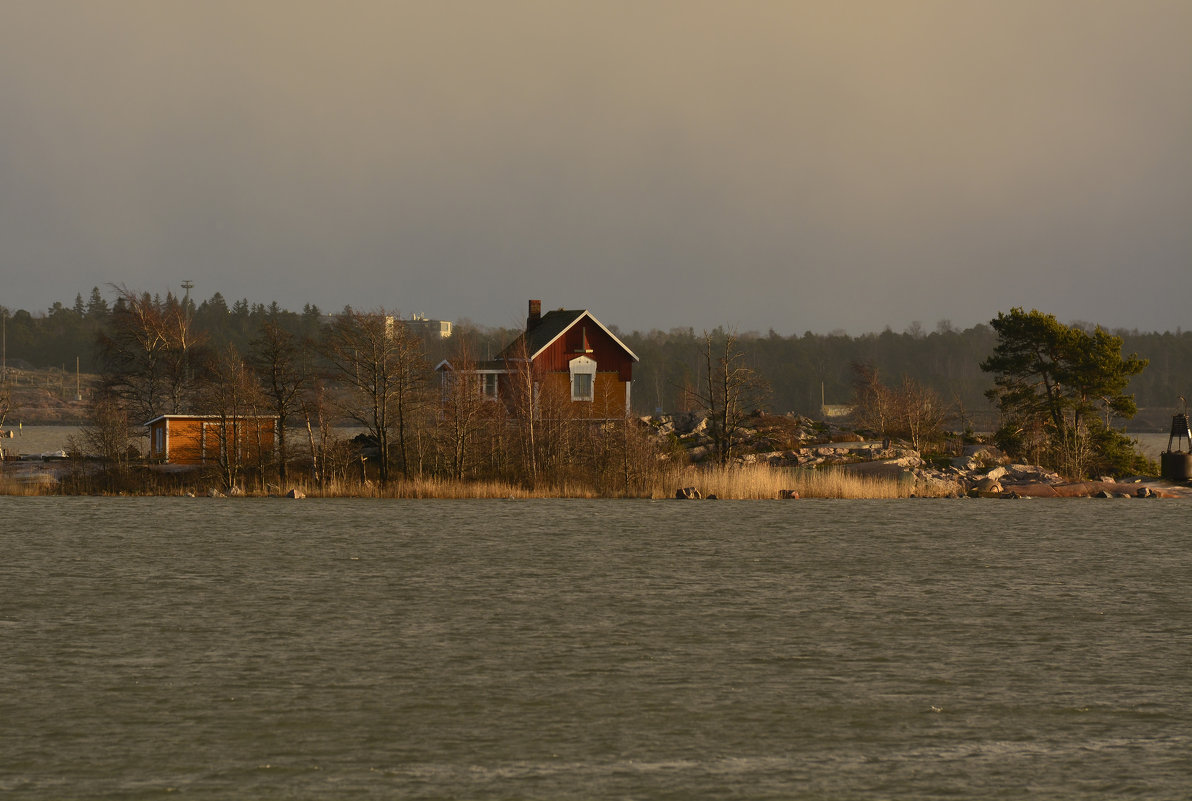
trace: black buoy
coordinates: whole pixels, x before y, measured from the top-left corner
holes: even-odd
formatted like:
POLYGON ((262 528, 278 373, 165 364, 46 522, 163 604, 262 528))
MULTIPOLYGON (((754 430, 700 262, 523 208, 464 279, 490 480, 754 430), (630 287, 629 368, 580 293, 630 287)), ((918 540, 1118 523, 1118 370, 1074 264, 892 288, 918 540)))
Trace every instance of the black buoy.
POLYGON ((1180 399, 1183 404, 1183 411, 1173 416, 1170 436, 1167 450, 1161 453, 1161 474, 1163 478, 1174 481, 1186 481, 1192 479, 1192 453, 1187 452, 1192 446, 1192 430, 1189 426, 1186 401, 1181 395, 1180 399))

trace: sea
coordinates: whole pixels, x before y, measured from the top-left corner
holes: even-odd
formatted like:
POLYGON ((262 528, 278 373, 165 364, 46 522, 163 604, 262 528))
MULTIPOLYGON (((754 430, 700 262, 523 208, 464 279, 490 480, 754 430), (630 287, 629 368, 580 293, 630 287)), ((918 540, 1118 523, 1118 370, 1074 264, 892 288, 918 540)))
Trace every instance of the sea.
POLYGON ((1192 782, 1192 508, 1183 500, 1096 499, 804 501, 466 500, 0 497, 0 797, 7 799, 584 799, 1187 799, 1192 782))

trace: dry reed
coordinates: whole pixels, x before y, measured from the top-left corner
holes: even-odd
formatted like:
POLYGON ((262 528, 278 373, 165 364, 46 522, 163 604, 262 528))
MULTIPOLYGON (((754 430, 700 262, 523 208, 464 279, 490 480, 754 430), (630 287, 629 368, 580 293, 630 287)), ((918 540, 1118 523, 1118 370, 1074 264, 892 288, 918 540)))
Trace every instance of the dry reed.
POLYGON ((670 486, 656 486, 653 497, 671 497, 680 487, 695 487, 704 497, 713 494, 722 499, 771 499, 780 497, 786 491, 794 491, 802 498, 877 499, 908 497, 912 495, 946 495, 955 490, 951 487, 924 487, 898 476, 882 476, 854 474, 838 468, 815 469, 782 468, 763 465, 715 467, 688 466, 667 476, 670 486))
MULTIPOLYGON (((704 496, 715 495, 722 499, 776 499, 792 491, 802 498, 882 499, 924 495, 949 495, 960 488, 937 483, 927 488, 901 476, 859 475, 840 468, 803 469, 754 465, 719 467, 689 465, 661 471, 651 485, 629 496, 656 498, 671 498, 679 488, 694 487, 704 496)), ((322 487, 296 482, 285 488, 249 488, 248 495, 278 495, 294 487, 308 497, 341 498, 478 499, 590 498, 612 497, 583 482, 565 481, 530 488, 517 483, 497 480, 460 481, 446 478, 424 477, 393 481, 386 485, 347 480, 335 480, 322 487)), ((142 474, 139 486, 99 487, 83 482, 67 482, 71 486, 43 480, 29 480, 0 474, 0 495, 111 494, 150 495, 205 494, 206 482, 151 482, 142 474)))
POLYGON ((56 482, 52 482, 35 478, 31 479, 27 477, 16 477, 0 475, 0 495, 9 496, 23 496, 28 497, 58 494, 58 488, 56 482))

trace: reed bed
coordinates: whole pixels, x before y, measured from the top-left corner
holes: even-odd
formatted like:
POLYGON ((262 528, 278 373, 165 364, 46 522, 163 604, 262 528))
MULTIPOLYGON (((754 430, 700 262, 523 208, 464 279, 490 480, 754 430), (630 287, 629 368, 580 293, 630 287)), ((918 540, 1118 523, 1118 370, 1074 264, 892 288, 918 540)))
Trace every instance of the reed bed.
POLYGON ((59 494, 59 489, 56 483, 40 479, 23 477, 16 477, 0 475, 0 495, 9 496, 21 496, 28 497, 59 494))
POLYGON ((703 496, 714 495, 721 499, 761 500, 779 498, 784 491, 796 491, 801 498, 879 499, 907 497, 915 492, 915 484, 890 477, 853 475, 842 470, 803 470, 757 466, 739 466, 719 468, 688 466, 659 476, 653 485, 636 493, 601 494, 589 485, 574 482, 550 483, 531 488, 515 483, 499 481, 462 481, 438 478, 419 478, 393 481, 383 487, 374 484, 362 485, 357 482, 333 482, 322 488, 298 486, 309 497, 341 498, 362 497, 418 499, 534 499, 614 497, 673 498, 678 488, 695 486, 703 496))
POLYGON ((531 489, 516 483, 493 480, 462 481, 444 478, 425 477, 391 481, 386 487, 375 484, 362 485, 357 482, 338 481, 332 482, 321 488, 297 486, 308 497, 343 498, 360 497, 419 499, 522 499, 545 498, 594 498, 599 496, 592 488, 576 484, 550 485, 531 489))
POLYGON ((880 476, 855 474, 839 468, 816 469, 781 468, 764 465, 713 467, 688 466, 668 476, 669 488, 660 486, 655 489, 653 497, 672 497, 679 487, 695 487, 704 497, 713 494, 722 499, 771 499, 780 497, 784 491, 795 491, 800 498, 879 499, 908 497, 912 495, 947 495, 954 489, 950 487, 923 487, 897 476, 880 476))
MULTIPOLYGON (((298 481, 282 489, 276 485, 247 487, 246 496, 277 496, 292 488, 311 498, 493 499, 610 498, 673 498, 680 488, 695 487, 704 498, 712 494, 722 499, 775 499, 794 492, 801 498, 884 499, 929 495, 950 495, 960 488, 938 483, 926 488, 900 476, 861 475, 839 468, 803 469, 753 465, 723 467, 690 465, 661 470, 646 482, 627 489, 602 490, 586 482, 571 480, 542 483, 535 487, 502 480, 457 480, 446 478, 426 477, 392 481, 388 485, 340 479, 321 487, 298 481)), ((25 496, 74 494, 125 495, 155 495, 206 494, 219 483, 208 480, 180 479, 141 474, 126 477, 121 482, 101 482, 85 475, 69 477, 61 483, 46 476, 37 478, 0 475, 0 495, 25 496)))

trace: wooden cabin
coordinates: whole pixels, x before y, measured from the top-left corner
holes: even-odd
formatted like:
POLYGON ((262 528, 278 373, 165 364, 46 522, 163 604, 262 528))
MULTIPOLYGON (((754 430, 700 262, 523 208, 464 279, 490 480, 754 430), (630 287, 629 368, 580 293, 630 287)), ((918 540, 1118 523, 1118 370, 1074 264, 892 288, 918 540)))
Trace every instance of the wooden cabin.
MULTIPOLYGON (((472 369, 479 375, 478 390, 491 401, 504 400, 507 405, 515 402, 515 382, 521 373, 528 370, 532 378, 536 405, 542 399, 554 399, 572 405, 569 416, 600 420, 623 418, 630 413, 633 364, 640 360, 624 343, 587 310, 560 309, 542 314, 541 300, 529 300, 526 329, 493 360, 477 363, 472 369)), ((456 369, 447 360, 437 366, 445 386, 456 369)))
POLYGON ((272 457, 274 452, 277 416, 259 415, 236 416, 168 414, 157 417, 145 423, 149 434, 148 460, 171 464, 194 465, 217 462, 229 447, 236 449, 233 453, 241 463, 247 464, 272 457))

